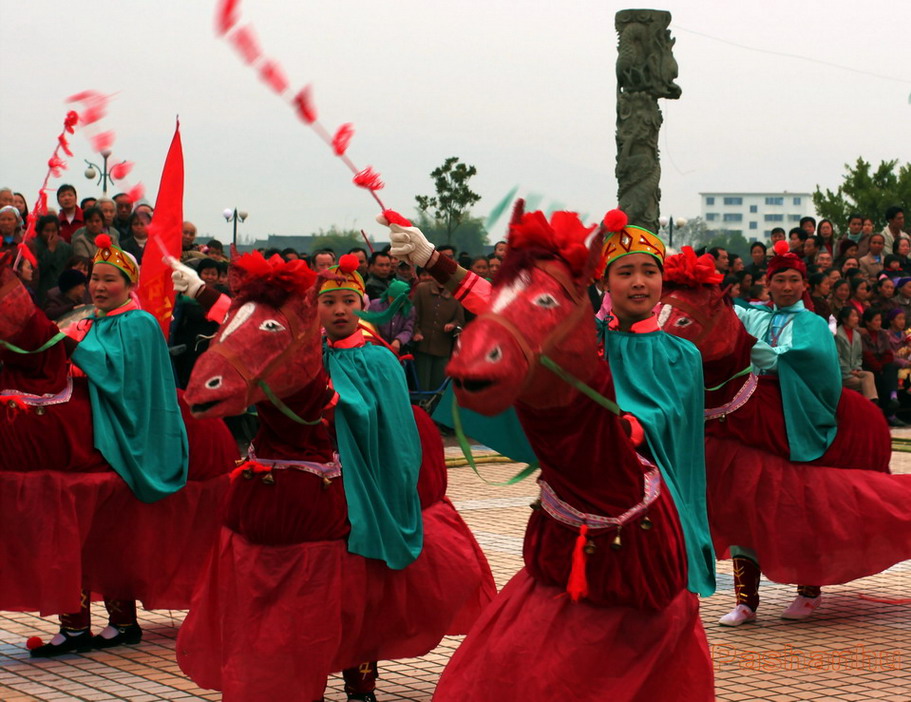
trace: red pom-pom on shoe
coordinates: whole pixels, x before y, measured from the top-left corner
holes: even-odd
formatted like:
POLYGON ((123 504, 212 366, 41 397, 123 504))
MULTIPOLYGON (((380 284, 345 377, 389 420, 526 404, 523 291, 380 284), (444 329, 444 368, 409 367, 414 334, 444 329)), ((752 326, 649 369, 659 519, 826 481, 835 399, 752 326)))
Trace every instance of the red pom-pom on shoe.
POLYGON ((626 227, 628 223, 628 218, 625 212, 619 209, 612 209, 605 216, 603 222, 605 229, 610 232, 616 232, 620 231, 626 227))
POLYGON ((786 241, 782 240, 775 243, 773 247, 774 252, 778 255, 783 255, 789 252, 790 248, 789 244, 786 241))
POLYGON ((37 649, 43 645, 43 640, 38 636, 32 636, 27 639, 26 644, 26 648, 30 651, 37 649))
POLYGON ((95 239, 95 245, 100 249, 110 248, 112 245, 112 241, 109 235, 105 234, 99 234, 95 239))
POLYGON ((339 259, 338 270, 346 274, 349 274, 357 270, 359 265, 359 260, 354 254, 344 254, 339 259))

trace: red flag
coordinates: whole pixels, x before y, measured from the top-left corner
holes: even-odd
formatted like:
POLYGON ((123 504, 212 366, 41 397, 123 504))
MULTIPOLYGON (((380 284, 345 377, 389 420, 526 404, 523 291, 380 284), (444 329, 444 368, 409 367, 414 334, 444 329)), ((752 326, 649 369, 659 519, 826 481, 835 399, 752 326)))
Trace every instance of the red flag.
POLYGON ((184 172, 183 156, 178 121, 174 136, 164 165, 152 222, 149 228, 149 237, 140 271, 140 285, 137 292, 143 309, 153 315, 158 320, 166 339, 174 305, 175 294, 171 278, 171 268, 163 259, 166 254, 179 259, 182 251, 182 239, 184 172))

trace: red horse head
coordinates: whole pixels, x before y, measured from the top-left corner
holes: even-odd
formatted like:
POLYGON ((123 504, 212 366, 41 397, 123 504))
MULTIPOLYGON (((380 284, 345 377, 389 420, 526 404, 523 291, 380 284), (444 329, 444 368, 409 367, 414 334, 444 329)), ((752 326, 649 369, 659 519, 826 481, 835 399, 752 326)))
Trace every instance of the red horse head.
POLYGON ((663 306, 658 315, 659 324, 664 331, 692 342, 699 348, 704 362, 715 361, 726 357, 734 351, 741 336, 746 333, 735 313, 730 299, 718 285, 722 278, 715 269, 715 260, 709 253, 697 258, 691 247, 683 247, 683 252, 669 257, 665 260, 663 306))
POLYGON ((231 265, 237 276, 237 293, 227 317, 209 348, 196 362, 185 397, 196 417, 229 416, 243 413, 249 405, 267 400, 267 390, 280 398, 285 398, 309 384, 322 370, 320 327, 316 307, 315 275, 303 261, 284 262, 277 254, 267 261, 257 252, 237 258, 231 265))
POLYGON ((573 390, 550 371, 539 366, 540 357, 545 354, 580 379, 587 380, 594 372, 598 361, 595 342, 594 317, 586 290, 601 256, 601 233, 592 236, 593 227, 585 228, 574 213, 555 212, 549 223, 540 211, 522 215, 511 227, 507 255, 492 291, 490 307, 467 327, 447 371, 453 380, 460 405, 487 415, 499 413, 519 400, 532 407, 558 406, 573 390))

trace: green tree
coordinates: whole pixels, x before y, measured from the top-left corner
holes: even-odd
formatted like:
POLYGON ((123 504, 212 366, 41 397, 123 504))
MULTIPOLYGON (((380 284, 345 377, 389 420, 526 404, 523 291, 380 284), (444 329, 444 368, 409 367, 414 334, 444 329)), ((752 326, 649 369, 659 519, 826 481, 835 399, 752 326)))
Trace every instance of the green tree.
POLYGON ((456 248, 459 253, 465 252, 473 256, 482 254, 487 244, 488 235, 481 218, 471 217, 466 217, 456 232, 449 234, 442 223, 431 218, 424 213, 419 213, 414 223, 434 245, 450 244, 456 248))
POLYGON ((898 160, 884 161, 873 172, 871 163, 859 157, 853 169, 849 164, 844 164, 847 171, 843 178, 843 183, 834 191, 827 189, 823 193, 818 185, 813 197, 814 206, 821 217, 832 220, 837 230, 844 231, 850 214, 856 212, 873 219, 878 229, 885 225, 884 215, 887 208, 896 205, 907 208, 911 206, 911 164, 898 165, 898 160))
POLYGON ((476 168, 460 162, 457 157, 449 157, 438 167, 431 172, 436 192, 435 196, 415 196, 419 210, 435 221, 438 229, 442 229, 446 236, 444 243, 451 244, 453 234, 469 216, 470 208, 482 198, 470 189, 469 181, 477 172, 476 168))
POLYGON ((338 257, 355 247, 369 248, 365 245, 363 237, 359 230, 340 230, 334 225, 327 231, 320 229, 318 233, 313 234, 314 238, 311 247, 311 253, 326 248, 332 249, 338 257))

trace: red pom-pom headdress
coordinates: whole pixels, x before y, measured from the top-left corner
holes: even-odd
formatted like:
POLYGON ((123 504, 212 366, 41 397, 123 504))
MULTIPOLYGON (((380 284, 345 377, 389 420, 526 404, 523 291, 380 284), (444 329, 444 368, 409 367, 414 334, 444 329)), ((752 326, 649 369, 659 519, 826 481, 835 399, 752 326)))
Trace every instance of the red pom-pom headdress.
POLYGON ((358 271, 359 261, 354 254, 345 254, 340 257, 337 265, 330 268, 320 275, 321 282, 319 286, 319 294, 337 290, 350 290, 361 295, 365 295, 365 284, 358 271))
POLYGON ((139 280, 139 268, 136 261, 133 256, 114 245, 109 235, 105 234, 100 234, 95 239, 95 244, 97 248, 94 258, 93 263, 103 263, 113 265, 123 272, 133 284, 139 280))
POLYGON ((807 270, 806 263, 794 253, 790 252, 790 248, 787 242, 783 241, 777 241, 773 248, 775 254, 769 262, 767 270, 767 279, 770 280, 775 274, 789 269, 795 270, 801 274, 803 278, 807 278, 807 270))
POLYGON ((277 253, 266 260, 258 250, 235 258, 232 262, 232 268, 240 275, 236 285, 236 293, 235 304, 251 301, 262 302, 279 308, 291 295, 304 295, 313 285, 316 279, 316 275, 303 260, 285 261, 277 253))
POLYGON ((681 253, 668 257, 665 261, 663 282, 668 285, 695 288, 700 286, 717 284, 722 282, 723 276, 716 270, 714 257, 708 253, 697 257, 691 246, 684 246, 681 253))
POLYGON ((606 214, 603 220, 603 225, 606 232, 603 246, 601 270, 605 270, 611 263, 617 259, 630 254, 641 253, 649 254, 663 264, 665 253, 665 246, 662 240, 653 233, 644 228, 628 224, 628 218, 625 212, 619 209, 613 209, 606 214))

